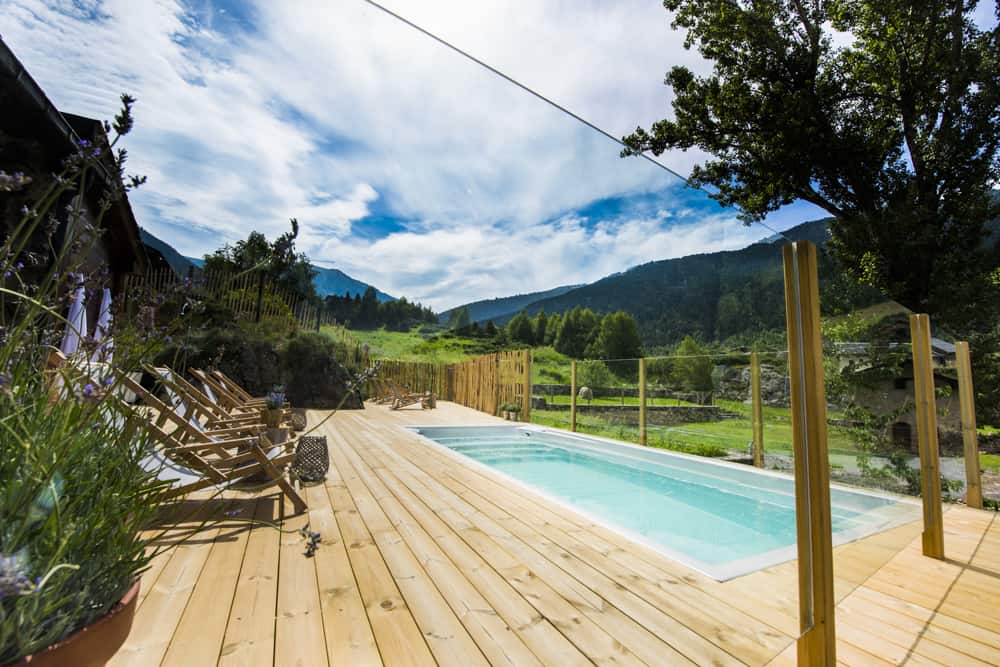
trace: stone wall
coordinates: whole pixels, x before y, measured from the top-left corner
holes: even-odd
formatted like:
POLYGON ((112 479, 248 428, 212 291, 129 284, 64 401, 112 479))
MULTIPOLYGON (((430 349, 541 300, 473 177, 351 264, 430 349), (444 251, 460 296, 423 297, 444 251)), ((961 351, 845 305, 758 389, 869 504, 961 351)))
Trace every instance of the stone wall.
MULTIPOLYGON (((713 422, 722 420, 728 415, 721 408, 713 406, 647 406, 647 425, 673 425, 700 422, 713 422)), ((637 424, 639 419, 639 406, 635 405, 616 406, 612 405, 597 405, 577 404, 577 414, 597 415, 613 424, 637 424)), ((569 411, 571 406, 563 404, 546 404, 543 400, 541 405, 534 403, 533 408, 538 409, 561 411, 569 411)))
MULTIPOLYGON (((751 374, 749 367, 719 366, 713 376, 717 377, 716 386, 716 396, 724 399, 742 401, 748 401, 750 397, 751 374)), ((788 379, 784 373, 767 364, 761 364, 761 398, 764 405, 775 407, 786 407, 790 406, 789 399, 788 379)))
MULTIPOLYGON (((712 392, 680 392, 668 389, 648 387, 646 392, 649 399, 677 399, 691 403, 701 403, 710 404, 712 400, 712 392)), ((638 387, 590 387, 594 398, 617 398, 623 396, 627 398, 638 398, 639 392, 638 387)), ((565 384, 532 384, 532 394, 536 396, 569 396, 571 392, 571 385, 565 384)))

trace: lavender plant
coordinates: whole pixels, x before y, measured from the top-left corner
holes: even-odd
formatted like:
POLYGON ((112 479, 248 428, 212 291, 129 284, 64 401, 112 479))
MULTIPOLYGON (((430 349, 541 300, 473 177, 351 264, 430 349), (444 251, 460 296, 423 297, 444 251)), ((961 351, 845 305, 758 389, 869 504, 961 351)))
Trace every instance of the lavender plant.
MULTIPOLYGON (((149 438, 141 424, 126 420, 114 409, 117 380, 107 365, 85 362, 55 370, 50 363, 68 321, 61 315, 77 286, 95 290, 107 279, 106 270, 65 281, 69 274, 78 274, 82 260, 100 237, 103 217, 118 196, 145 180, 134 176, 108 188, 100 198, 96 216, 83 215, 84 193, 96 171, 112 165, 121 171, 126 155, 118 148, 115 161, 107 157, 130 128, 132 99, 124 95, 122 112, 104 129, 115 133, 82 140, 34 203, 26 206, 0 245, 0 664, 7 664, 59 641, 107 613, 138 578, 151 557, 141 531, 154 516, 163 487, 156 474, 142 466, 149 438), (60 226, 67 231, 57 245, 52 232, 60 226), (36 252, 40 236, 49 253, 36 252)), ((165 331, 154 323, 131 321, 115 326, 115 367, 124 372, 135 368, 161 344, 165 331)), ((32 182, 26 175, 0 173, 0 197, 14 193, 32 182)), ((88 360, 100 343, 84 338, 81 356, 88 360)))

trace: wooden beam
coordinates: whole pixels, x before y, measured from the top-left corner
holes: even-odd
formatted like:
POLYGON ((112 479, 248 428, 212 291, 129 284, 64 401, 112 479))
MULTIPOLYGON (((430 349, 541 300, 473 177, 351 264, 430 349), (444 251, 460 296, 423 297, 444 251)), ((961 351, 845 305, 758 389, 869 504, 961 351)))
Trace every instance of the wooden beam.
POLYGON ((752 421, 753 459, 753 465, 760 468, 764 467, 763 438, 763 416, 762 411, 760 365, 758 352, 751 352, 751 387, 752 421))
POLYGON ((816 254, 815 244, 803 241, 784 245, 783 254, 794 457, 799 582, 800 636, 797 642, 798 665, 833 667, 836 662, 836 647, 834 619, 833 565, 826 413, 816 254))
POLYGON ((640 445, 647 446, 647 414, 646 397, 647 393, 646 378, 646 358, 639 358, 639 376, 638 380, 639 386, 639 401, 640 405, 639 414, 640 445))
POLYGON ((956 365, 958 374, 961 423, 962 427, 966 476, 966 504, 970 507, 982 509, 982 500, 978 442, 976 426, 973 383, 968 342, 960 341, 956 344, 956 365))
POLYGON ((570 430, 575 433, 577 426, 577 363, 575 359, 571 361, 571 389, 570 412, 570 430))
POLYGON ((937 408, 930 342, 931 338, 929 318, 927 314, 912 314, 910 318, 914 379, 915 407, 918 435, 924 527, 922 538, 924 555, 933 558, 944 559, 943 527, 941 501, 941 484, 936 412, 937 408))
POLYGON ((532 388, 531 379, 532 351, 531 348, 523 351, 523 385, 522 408, 522 420, 526 422, 531 422, 531 392, 532 388))

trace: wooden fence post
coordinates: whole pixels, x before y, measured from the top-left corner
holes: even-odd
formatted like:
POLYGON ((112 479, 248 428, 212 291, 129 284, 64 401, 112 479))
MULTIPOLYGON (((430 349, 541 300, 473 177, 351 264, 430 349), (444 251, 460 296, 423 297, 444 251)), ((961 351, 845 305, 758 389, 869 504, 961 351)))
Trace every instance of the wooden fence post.
POLYGON ((980 479, 980 468, 973 385, 968 342, 960 341, 955 343, 956 349, 956 365, 958 374, 960 407, 963 438, 966 475, 966 504, 970 507, 983 509, 980 479))
POLYGON ((930 343, 931 339, 929 317, 925 314, 914 314, 910 316, 915 399, 915 414, 917 423, 924 525, 922 537, 924 556, 944 559, 943 525, 941 502, 941 485, 936 412, 937 406, 930 343))
POLYGON ((813 243, 802 241, 783 246, 783 255, 791 401, 791 413, 794 456, 799 585, 800 628, 801 634, 797 642, 798 665, 833 667, 836 661, 832 542, 825 391, 820 319, 816 249, 813 243))
POLYGON ((571 432, 575 432, 577 429, 577 363, 575 359, 571 361, 571 380, 570 421, 570 428, 571 432))
POLYGON ((262 314, 263 294, 264 292, 265 276, 261 270, 258 274, 257 294, 254 315, 254 320, 256 323, 260 323, 262 314))
POLYGON ((753 465, 757 467, 764 467, 763 438, 763 422, 761 392, 761 381, 759 356, 757 352, 752 352, 750 357, 751 367, 752 438, 753 444, 753 465))
POLYGON ((526 422, 531 422, 531 403, 532 385, 531 378, 532 350, 528 349, 523 351, 523 364, 524 368, 522 406, 522 420, 526 422))
POLYGON ((646 397, 647 393, 646 378, 646 360, 644 357, 639 359, 639 376, 638 380, 639 386, 639 421, 640 443, 643 447, 647 445, 647 416, 646 397))

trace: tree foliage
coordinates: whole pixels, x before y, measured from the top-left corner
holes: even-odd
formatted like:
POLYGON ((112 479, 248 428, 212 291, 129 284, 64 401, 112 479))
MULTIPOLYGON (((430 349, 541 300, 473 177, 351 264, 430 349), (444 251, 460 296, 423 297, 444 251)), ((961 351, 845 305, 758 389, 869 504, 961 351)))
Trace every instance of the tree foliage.
POLYGON ((418 324, 433 323, 437 321, 436 316, 431 309, 410 302, 404 297, 393 301, 379 302, 375 288, 370 286, 362 294, 348 295, 328 295, 324 301, 325 309, 339 321, 358 329, 372 329, 384 327, 394 330, 405 331, 418 324))
POLYGON ((686 336, 678 347, 672 362, 673 379, 675 383, 690 391, 711 391, 713 387, 711 374, 713 365, 707 349, 703 347, 691 336, 686 336))
POLYGON ((507 335, 511 342, 522 343, 528 345, 533 345, 535 341, 535 330, 531 320, 523 309, 511 319, 507 326, 507 335))
POLYGON ((712 157, 693 169, 690 180, 694 186, 711 186, 720 203, 739 206, 749 222, 798 199, 810 202, 831 213, 834 253, 856 278, 875 286, 905 306, 957 324, 976 319, 983 303, 995 300, 996 285, 985 280, 1000 264, 996 240, 986 241, 985 225, 998 211, 990 190, 998 181, 1000 130, 1000 52, 997 29, 981 32, 970 19, 976 1, 884 0, 729 0, 707 3, 697 0, 664 0, 664 7, 673 13, 673 26, 687 31, 686 43, 714 64, 712 73, 703 77, 680 65, 669 70, 665 82, 674 90, 673 117, 627 136, 628 153, 698 148, 712 157), (833 31, 853 41, 842 47, 833 31))
POLYGON ((205 270, 210 271, 220 271, 235 273, 257 270, 262 271, 278 286, 297 296, 311 300, 317 298, 313 280, 315 274, 306 255, 296 251, 295 242, 299 232, 297 219, 291 218, 291 230, 281 235, 271 243, 261 232, 252 231, 246 239, 238 241, 233 245, 227 244, 213 253, 205 256, 205 270))

